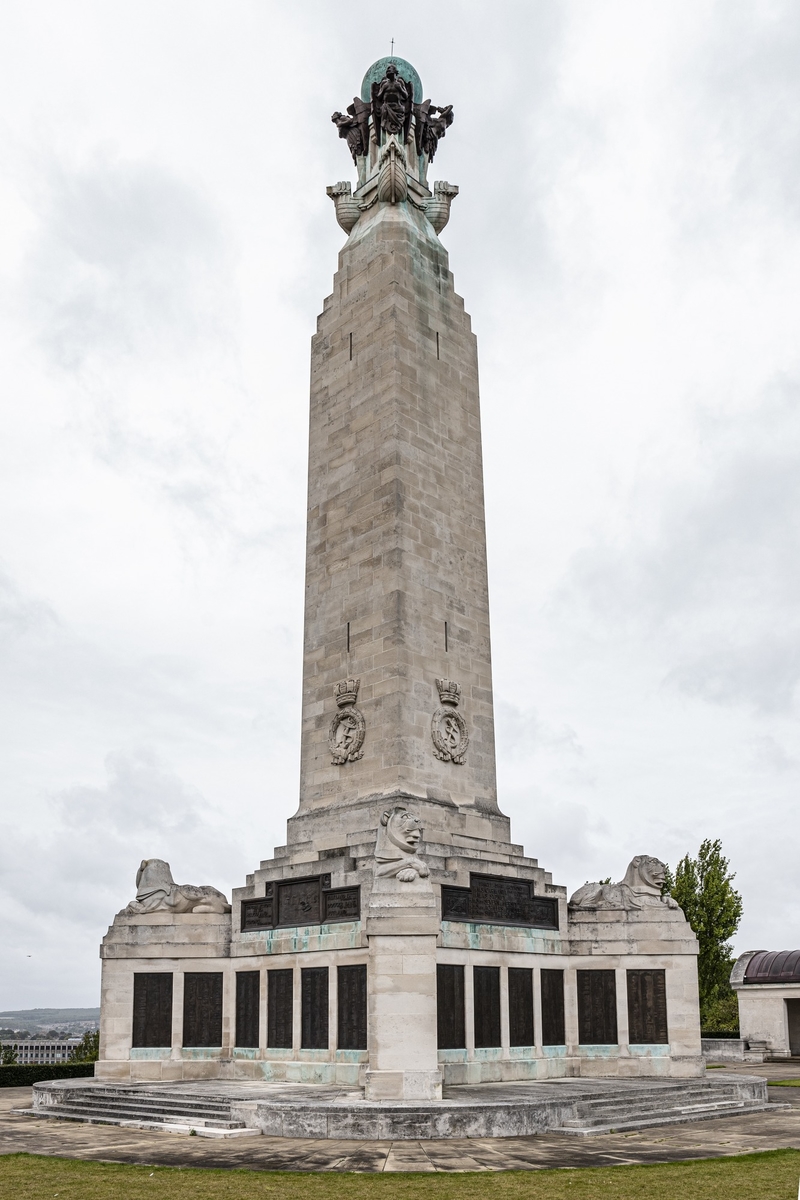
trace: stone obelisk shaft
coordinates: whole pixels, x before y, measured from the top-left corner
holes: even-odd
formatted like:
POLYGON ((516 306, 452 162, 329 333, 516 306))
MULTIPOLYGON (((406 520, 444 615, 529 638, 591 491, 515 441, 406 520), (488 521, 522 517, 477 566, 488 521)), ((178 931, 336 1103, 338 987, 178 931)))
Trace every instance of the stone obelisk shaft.
POLYGON ((497 812, 483 487, 476 342, 462 300, 455 294, 446 253, 425 217, 409 204, 379 204, 361 218, 342 252, 332 295, 326 300, 312 348, 309 490, 300 814, 364 797, 397 792, 446 799, 490 813, 497 812), (334 766, 328 743, 329 724, 336 711, 335 684, 348 677, 360 678, 358 706, 367 723, 361 759, 334 766), (462 765, 437 759, 431 737, 431 716, 440 704, 436 678, 452 679, 462 687, 460 709, 469 729, 469 748, 462 765))

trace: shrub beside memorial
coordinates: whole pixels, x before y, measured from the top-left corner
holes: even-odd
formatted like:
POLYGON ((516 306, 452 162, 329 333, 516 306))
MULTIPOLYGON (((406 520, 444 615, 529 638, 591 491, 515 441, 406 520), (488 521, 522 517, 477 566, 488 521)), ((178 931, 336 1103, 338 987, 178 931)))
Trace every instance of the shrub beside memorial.
POLYGON ((90 1062, 68 1062, 51 1064, 0 1065, 0 1087, 12 1087, 29 1086, 35 1083, 58 1079, 88 1077, 94 1076, 94 1064, 90 1062))

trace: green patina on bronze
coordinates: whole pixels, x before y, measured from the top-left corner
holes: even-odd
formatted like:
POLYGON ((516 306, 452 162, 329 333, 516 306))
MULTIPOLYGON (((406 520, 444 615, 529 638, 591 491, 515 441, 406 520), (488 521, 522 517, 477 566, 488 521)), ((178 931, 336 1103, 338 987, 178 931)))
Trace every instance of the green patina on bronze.
POLYGON ((412 83, 413 87, 413 102, 419 104, 423 99, 423 90, 420 76, 412 65, 402 58, 393 56, 383 58, 375 62, 367 71, 361 84, 361 100, 366 103, 371 100, 371 86, 384 78, 388 65, 393 64, 402 78, 412 83))

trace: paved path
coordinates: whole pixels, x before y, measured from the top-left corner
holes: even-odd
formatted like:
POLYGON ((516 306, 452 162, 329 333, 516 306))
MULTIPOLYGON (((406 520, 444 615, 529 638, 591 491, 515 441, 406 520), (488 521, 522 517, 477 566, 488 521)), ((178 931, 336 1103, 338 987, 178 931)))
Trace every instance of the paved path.
MULTIPOLYGON (((800 1088, 770 1088, 770 1099, 792 1104, 792 1110, 719 1119, 625 1134, 606 1134, 576 1138, 553 1134, 517 1138, 465 1139, 396 1142, 289 1139, 263 1137, 221 1140, 13 1115, 11 1108, 31 1105, 31 1088, 0 1089, 0 1154, 24 1152, 81 1159, 180 1166, 312 1171, 472 1171, 572 1167, 661 1162, 728 1155, 788 1147, 800 1149, 800 1088)), ((746 1072, 776 1078, 800 1078, 800 1066, 745 1066, 746 1072)), ((743 1072, 740 1064, 728 1067, 733 1074, 743 1072)))

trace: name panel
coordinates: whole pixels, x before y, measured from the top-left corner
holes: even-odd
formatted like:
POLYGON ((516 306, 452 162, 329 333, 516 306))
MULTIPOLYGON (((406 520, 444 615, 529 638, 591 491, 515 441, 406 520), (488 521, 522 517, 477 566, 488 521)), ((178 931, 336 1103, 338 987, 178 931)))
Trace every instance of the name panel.
POLYGON ((279 881, 266 884, 266 897, 241 901, 241 928, 242 932, 356 920, 360 919, 360 887, 330 888, 330 874, 297 880, 279 881))
POLYGON ((531 881, 475 874, 470 876, 470 888, 442 886, 442 918, 446 920, 514 925, 548 929, 559 929, 557 899, 534 895, 531 881))

